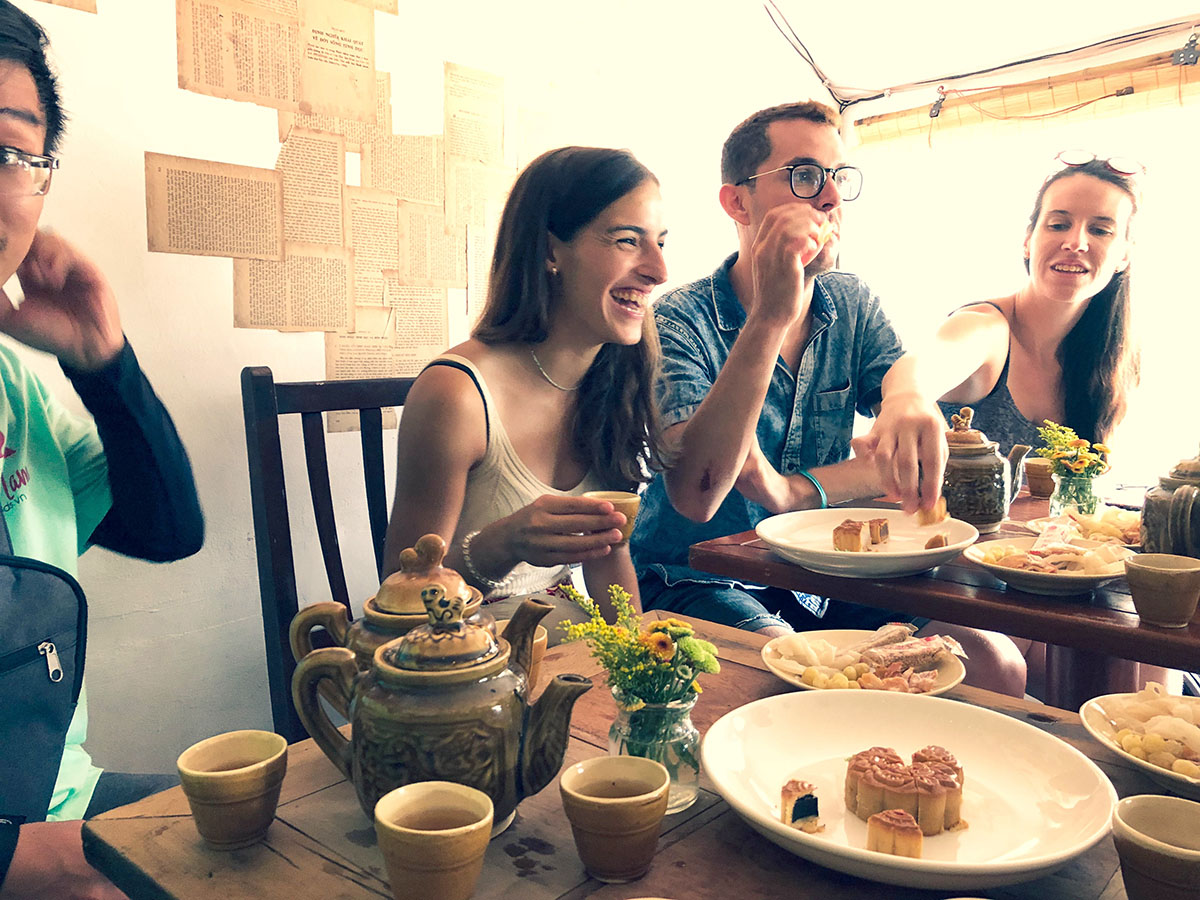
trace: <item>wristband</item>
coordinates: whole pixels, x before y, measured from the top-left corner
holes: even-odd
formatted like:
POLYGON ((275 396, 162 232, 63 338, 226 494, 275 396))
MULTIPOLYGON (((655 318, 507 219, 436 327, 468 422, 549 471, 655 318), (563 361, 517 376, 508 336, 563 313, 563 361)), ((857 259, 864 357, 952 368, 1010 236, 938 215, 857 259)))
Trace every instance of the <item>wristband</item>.
POLYGON ((461 555, 468 574, 476 583, 486 588, 489 593, 507 586, 507 577, 498 580, 484 576, 478 571, 471 558, 469 548, 472 541, 480 532, 475 530, 464 537, 461 543, 461 555))
POLYGON ((809 480, 816 489, 820 499, 820 509, 824 509, 828 508, 828 499, 824 489, 816 477, 812 473, 805 469, 801 469, 796 473, 809 480))

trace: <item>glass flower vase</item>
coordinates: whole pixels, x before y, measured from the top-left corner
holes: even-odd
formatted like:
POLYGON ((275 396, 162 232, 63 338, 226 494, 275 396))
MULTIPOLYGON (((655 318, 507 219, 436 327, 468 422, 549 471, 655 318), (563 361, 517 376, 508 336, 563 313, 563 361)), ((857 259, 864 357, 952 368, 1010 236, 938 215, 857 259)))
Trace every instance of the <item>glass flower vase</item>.
POLYGON ((1054 490, 1049 500, 1049 515, 1054 517, 1064 514, 1071 510, 1075 510, 1084 515, 1093 515, 1099 503, 1099 499, 1094 490, 1094 477, 1085 475, 1065 475, 1055 474, 1052 476, 1055 486, 1054 490))
POLYGON ((610 755, 630 755, 656 760, 666 768, 670 776, 667 814, 683 811, 694 803, 698 795, 700 734, 689 716, 697 698, 695 693, 683 699, 667 703, 647 703, 631 710, 638 703, 614 688, 613 694, 617 704, 617 715, 609 731, 608 739, 610 755))

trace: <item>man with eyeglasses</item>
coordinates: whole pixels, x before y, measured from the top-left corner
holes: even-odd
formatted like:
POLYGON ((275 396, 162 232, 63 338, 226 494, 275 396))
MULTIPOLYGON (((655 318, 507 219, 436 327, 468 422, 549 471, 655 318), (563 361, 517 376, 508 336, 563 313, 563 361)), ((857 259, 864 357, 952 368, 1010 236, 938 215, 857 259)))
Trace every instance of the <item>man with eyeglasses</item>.
MULTIPOLYGON (((737 228, 739 249, 711 275, 666 294, 656 305, 656 320, 664 357, 659 393, 665 427, 679 450, 674 467, 656 476, 646 490, 631 545, 644 608, 670 610, 770 635, 815 628, 872 628, 904 616, 785 590, 738 583, 688 567, 688 547, 698 541, 748 530, 769 515, 882 494, 881 479, 869 452, 848 460, 855 412, 871 416, 881 405, 883 377, 902 353, 900 342, 873 293, 856 275, 833 271, 839 251, 843 204, 858 198, 864 181, 860 171, 847 163, 835 111, 820 103, 807 100, 757 111, 734 129, 723 147, 720 203, 737 228)), ((991 681, 998 687, 1024 683, 1023 662, 1015 652, 983 664, 1010 668, 1011 682, 991 681)), ((939 471, 922 494, 904 497, 909 508, 932 505, 940 492, 939 471)), ((941 422, 936 405, 923 400, 929 422, 941 422)), ((989 656, 988 640, 973 643, 980 656, 989 656)))
MULTIPOLYGON (((58 162, 54 155, 64 123, 56 80, 46 61, 46 37, 38 23, 6 0, 0 0, 0 286, 17 274, 24 297, 18 304, 0 289, 0 331, 28 346, 55 355, 95 422, 70 416, 10 347, 1 346, 0 476, 3 480, 2 512, 14 555, 31 557, 74 575, 78 554, 91 543, 154 562, 180 559, 198 551, 203 540, 203 520, 189 461, 169 416, 145 378, 123 333, 113 292, 101 271, 60 236, 37 229, 43 202, 58 162)), ((12 717, 0 724, 0 898, 121 898, 125 895, 87 864, 82 851, 80 820, 169 786, 174 778, 99 771, 83 748, 88 720, 85 683, 61 751, 46 738, 44 783, 55 782, 47 810, 25 821, 5 804, 27 802, 26 788, 38 779, 13 763, 14 744, 27 735, 40 752, 40 732, 15 733, 12 717)), ((38 622, 37 599, 3 589, 4 614, 38 622)), ((11 681, 0 683, 0 717, 13 709, 3 692, 11 681)))

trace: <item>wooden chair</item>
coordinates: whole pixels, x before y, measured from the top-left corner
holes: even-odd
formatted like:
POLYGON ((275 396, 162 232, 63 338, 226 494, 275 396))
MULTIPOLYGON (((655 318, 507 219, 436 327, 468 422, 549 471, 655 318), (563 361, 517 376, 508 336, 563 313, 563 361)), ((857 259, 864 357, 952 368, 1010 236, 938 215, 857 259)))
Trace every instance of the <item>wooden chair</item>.
POLYGON ((403 406, 414 378, 276 383, 269 367, 245 367, 241 376, 251 495, 271 705, 275 730, 292 742, 308 737, 291 700, 291 680, 295 668, 288 637, 290 623, 299 608, 279 424, 280 415, 300 415, 310 491, 320 546, 332 599, 350 608, 350 599, 342 560, 330 486, 323 411, 358 410, 367 512, 376 565, 376 576, 380 576, 388 510, 385 492, 382 408, 403 406))

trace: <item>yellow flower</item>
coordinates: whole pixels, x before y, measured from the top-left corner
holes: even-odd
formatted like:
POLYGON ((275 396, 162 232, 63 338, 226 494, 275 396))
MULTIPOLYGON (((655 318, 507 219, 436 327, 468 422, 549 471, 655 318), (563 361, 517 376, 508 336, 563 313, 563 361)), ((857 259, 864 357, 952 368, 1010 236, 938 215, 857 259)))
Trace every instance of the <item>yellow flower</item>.
POLYGON ((1110 448, 1106 445, 1101 443, 1097 443, 1093 445, 1093 449, 1101 453, 1105 453, 1106 454, 1111 452, 1110 448))
POLYGON ((650 632, 641 636, 640 640, 653 654, 664 661, 669 661, 674 657, 676 648, 674 643, 669 636, 661 632, 650 632))
POLYGON ((1084 439, 1077 438, 1068 442, 1067 446, 1074 447, 1085 448, 1089 446, 1089 442, 1084 439))

